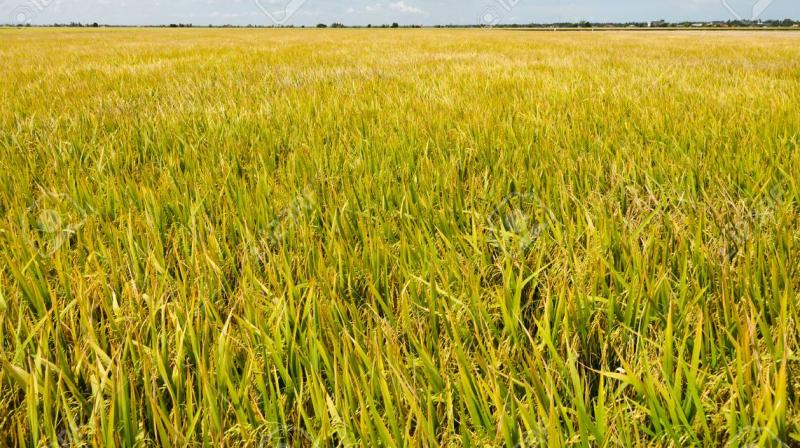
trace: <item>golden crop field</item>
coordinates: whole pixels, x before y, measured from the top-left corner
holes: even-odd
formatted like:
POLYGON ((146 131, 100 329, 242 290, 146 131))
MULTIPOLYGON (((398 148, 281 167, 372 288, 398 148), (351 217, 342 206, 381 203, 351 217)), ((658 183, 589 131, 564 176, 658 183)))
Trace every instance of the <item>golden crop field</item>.
POLYGON ((0 445, 36 447, 123 446, 479 447, 750 446, 800 446, 800 220, 800 32, 557 32, 494 30, 34 29, 0 30, 0 445))

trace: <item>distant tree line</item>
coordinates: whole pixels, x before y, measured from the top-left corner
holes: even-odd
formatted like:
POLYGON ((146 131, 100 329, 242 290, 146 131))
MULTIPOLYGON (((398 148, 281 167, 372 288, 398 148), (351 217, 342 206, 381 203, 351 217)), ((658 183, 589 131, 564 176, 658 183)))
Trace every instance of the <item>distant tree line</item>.
POLYGON ((657 20, 641 22, 591 22, 587 21, 571 22, 562 22, 542 24, 538 23, 520 24, 498 24, 497 27, 512 28, 679 28, 696 27, 700 26, 710 28, 731 28, 794 27, 800 27, 800 20, 786 19, 781 20, 738 20, 716 21, 692 21, 670 22, 662 20, 657 20))
MULTIPOLYGON (((643 22, 594 22, 584 21, 574 22, 497 24, 492 26, 500 28, 571 29, 631 28, 690 28, 694 27, 713 28, 800 28, 800 20, 784 19, 782 20, 744 20, 706 21, 694 22, 690 21, 676 22, 669 22, 662 20, 658 20, 643 22)), ((422 25, 401 25, 396 22, 389 24, 358 26, 346 25, 337 21, 329 25, 322 23, 316 25, 317 28, 422 28, 422 25)), ((306 28, 306 26, 284 25, 214 25, 208 24, 208 28, 306 28)), ((107 26, 96 22, 90 23, 71 22, 63 24, 41 25, 45 27, 94 27, 107 26)), ((135 26, 129 27, 158 28, 162 27, 177 28, 191 28, 196 26, 192 24, 174 23, 167 25, 135 26)), ((429 28, 477 28, 483 27, 487 25, 434 25, 429 28)), ((16 26, 32 27, 32 24, 21 24, 16 26)), ((117 27, 126 27, 124 26, 113 25, 117 27)))
MULTIPOLYGON (((422 28, 422 25, 408 25, 402 26, 395 22, 390 25, 384 24, 375 27, 386 28, 422 28)), ((337 22, 335 22, 330 25, 330 28, 373 28, 373 24, 369 24, 365 26, 348 26, 337 22)), ((322 23, 316 25, 317 28, 328 28, 329 25, 322 23)), ((285 26, 285 28, 293 28, 296 26, 285 26)), ((303 29, 303 26, 299 27, 303 29)))

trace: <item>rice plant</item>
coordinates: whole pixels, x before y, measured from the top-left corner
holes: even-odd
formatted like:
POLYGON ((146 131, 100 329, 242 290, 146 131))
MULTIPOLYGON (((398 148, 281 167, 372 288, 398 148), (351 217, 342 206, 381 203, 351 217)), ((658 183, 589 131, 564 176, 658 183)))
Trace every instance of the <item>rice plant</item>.
POLYGON ((800 336, 798 330, 800 287, 800 33, 646 32, 563 33, 493 30, 290 30, 0 29, 0 445, 34 447, 127 446, 215 446, 422 447, 800 446, 800 336))

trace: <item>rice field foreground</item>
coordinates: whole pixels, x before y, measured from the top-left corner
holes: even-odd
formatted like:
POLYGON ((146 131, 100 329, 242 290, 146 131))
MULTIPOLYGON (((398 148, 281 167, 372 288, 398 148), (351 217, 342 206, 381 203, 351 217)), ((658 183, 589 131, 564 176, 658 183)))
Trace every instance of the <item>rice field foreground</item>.
POLYGON ((587 446, 800 446, 800 225, 800 33, 704 32, 577 33, 482 30, 2 30, 0 41, 0 445, 37 447, 120 446, 453 446, 587 446))

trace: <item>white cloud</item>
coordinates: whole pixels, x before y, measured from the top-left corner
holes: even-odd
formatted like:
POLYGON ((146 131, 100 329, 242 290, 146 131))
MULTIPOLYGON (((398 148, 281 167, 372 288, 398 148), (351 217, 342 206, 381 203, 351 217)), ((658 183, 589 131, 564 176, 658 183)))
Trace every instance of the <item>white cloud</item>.
POLYGON ((426 13, 423 10, 414 6, 406 4, 404 0, 401 0, 396 2, 392 2, 388 4, 388 8, 393 11, 409 14, 421 15, 426 13))

